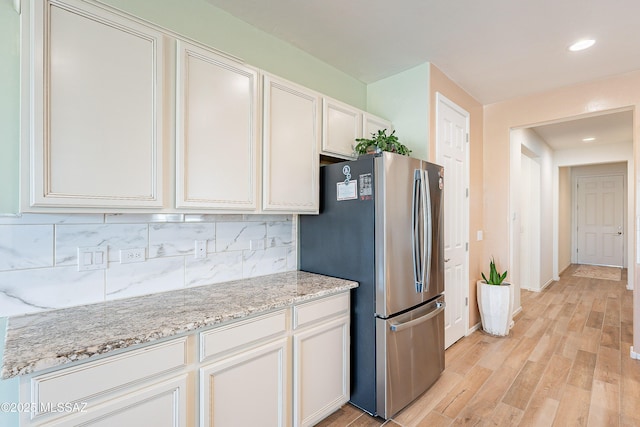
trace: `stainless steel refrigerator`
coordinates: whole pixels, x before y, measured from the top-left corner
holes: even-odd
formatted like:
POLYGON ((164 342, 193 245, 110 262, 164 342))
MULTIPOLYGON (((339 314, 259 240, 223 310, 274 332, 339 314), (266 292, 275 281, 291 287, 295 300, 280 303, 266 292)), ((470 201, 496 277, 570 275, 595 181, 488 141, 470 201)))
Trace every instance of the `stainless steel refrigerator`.
POLYGON ((435 382, 444 368, 444 341, 443 194, 444 170, 440 166, 405 156, 384 152, 379 154, 363 156, 356 160, 320 167, 320 215, 299 217, 299 253, 301 270, 358 281, 360 286, 352 291, 351 326, 351 403, 374 415, 389 419, 425 391, 435 382))

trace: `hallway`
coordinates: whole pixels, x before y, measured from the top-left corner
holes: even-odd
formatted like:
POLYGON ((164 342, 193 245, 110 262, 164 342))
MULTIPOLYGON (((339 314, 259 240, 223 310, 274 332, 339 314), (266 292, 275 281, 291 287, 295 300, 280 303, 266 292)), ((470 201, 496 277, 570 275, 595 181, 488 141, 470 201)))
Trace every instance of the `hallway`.
POLYGON ((437 383, 417 400, 391 420, 384 422, 347 405, 318 425, 323 426, 451 426, 455 425, 536 426, 640 426, 640 413, 637 406, 640 399, 640 361, 629 358, 632 341, 632 291, 626 290, 627 272, 623 270, 621 281, 577 277, 572 275, 578 266, 572 265, 562 274, 559 282, 554 282, 539 293, 522 290, 522 312, 516 316, 514 326, 507 338, 491 337, 478 330, 446 350, 446 368, 437 383))

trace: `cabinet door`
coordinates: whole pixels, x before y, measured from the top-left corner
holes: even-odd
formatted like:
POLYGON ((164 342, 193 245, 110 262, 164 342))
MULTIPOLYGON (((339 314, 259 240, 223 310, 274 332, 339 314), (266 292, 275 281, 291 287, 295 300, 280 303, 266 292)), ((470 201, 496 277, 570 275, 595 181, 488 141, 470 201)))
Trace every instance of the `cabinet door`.
POLYGON ((271 76, 265 76, 264 80, 263 161, 263 211, 285 211, 295 213, 317 213, 319 204, 319 190, 318 186, 319 164, 318 152, 320 129, 320 97, 307 89, 271 76))
POLYGON ((290 419, 288 360, 288 338, 283 338, 269 344, 245 351, 237 355, 222 359, 201 369, 200 380, 201 391, 200 414, 201 425, 218 427, 231 426, 290 426, 290 419))
POLYGON ((74 414, 43 425, 48 427, 61 426, 87 426, 96 427, 129 426, 180 427, 186 427, 193 424, 193 417, 189 417, 189 407, 187 403, 187 395, 189 386, 188 375, 186 374, 177 378, 157 383, 125 394, 104 404, 96 405, 86 405, 79 403, 60 408, 74 414))
POLYGON ((320 324, 315 327, 302 329, 294 334, 294 426, 311 426, 338 409, 349 400, 349 316, 344 316, 333 321, 320 324))
POLYGON ((176 207, 208 208, 239 211, 254 211, 257 207, 257 160, 259 138, 258 127, 258 110, 257 71, 204 49, 179 41, 177 51, 177 140, 176 207))
POLYGON ((25 54, 25 60, 30 66, 22 76, 32 83, 23 86, 30 95, 23 131, 31 136, 28 150, 30 157, 30 206, 118 207, 162 207, 163 99, 163 36, 159 32, 93 5, 74 0, 50 1, 33 1, 31 12, 25 11, 24 25, 31 55, 25 54))
POLYGON ((369 113, 364 113, 363 118, 363 137, 370 139, 372 136, 372 134, 377 134, 378 131, 386 129, 389 135, 393 130, 393 126, 391 122, 387 120, 377 117, 369 113))
POLYGON ((354 159, 354 154, 355 138, 362 138, 362 112, 351 106, 329 98, 323 98, 323 124, 322 145, 321 154, 350 159, 354 159))

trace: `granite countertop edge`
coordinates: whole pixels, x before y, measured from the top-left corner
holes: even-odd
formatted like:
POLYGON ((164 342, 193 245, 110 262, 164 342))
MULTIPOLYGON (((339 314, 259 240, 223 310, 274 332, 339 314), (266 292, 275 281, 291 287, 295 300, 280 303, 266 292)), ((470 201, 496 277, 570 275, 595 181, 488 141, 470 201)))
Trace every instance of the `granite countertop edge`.
POLYGON ((104 303, 47 311, 8 318, 2 369, 2 379, 25 375, 104 354, 136 345, 195 331, 226 322, 290 306, 317 298, 349 290, 358 286, 358 282, 299 271, 295 271, 264 276, 112 301, 104 303))

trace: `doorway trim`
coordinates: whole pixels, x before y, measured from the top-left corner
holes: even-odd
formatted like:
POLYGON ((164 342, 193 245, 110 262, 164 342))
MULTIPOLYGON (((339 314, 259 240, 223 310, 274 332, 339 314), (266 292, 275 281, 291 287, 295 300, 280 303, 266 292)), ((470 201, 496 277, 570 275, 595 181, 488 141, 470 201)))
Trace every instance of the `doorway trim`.
MULTIPOLYGON (((635 181, 636 173, 635 157, 633 153, 637 147, 635 133, 631 145, 631 149, 626 156, 624 150, 620 148, 621 144, 613 144, 614 150, 609 149, 586 156, 582 154, 577 150, 567 150, 555 152, 553 161, 552 174, 553 230, 553 280, 559 280, 560 272, 558 267, 559 241, 559 223, 558 219, 559 203, 559 182, 560 168, 569 167, 576 167, 594 164, 626 162, 627 166, 626 196, 628 201, 625 227, 627 231, 627 251, 625 260, 628 270, 628 276, 626 286, 627 290, 634 290, 634 284, 637 266, 640 262, 640 251, 635 251, 635 242, 640 240, 640 214, 636 213, 635 194, 637 186, 635 181)), ((519 256, 518 248, 514 247, 514 233, 517 209, 514 205, 514 200, 519 200, 519 179, 514 169, 520 170, 516 165, 520 163, 520 145, 513 136, 513 131, 521 129, 527 129, 542 125, 580 119, 588 117, 625 111, 634 111, 633 120, 635 124, 635 106, 628 106, 584 114, 580 114, 546 121, 536 122, 510 127, 509 152, 509 209, 507 219, 507 230, 509 234, 509 254, 510 276, 518 277, 519 271, 519 263, 513 263, 519 256)), ((515 289, 514 313, 520 312, 520 289, 517 285, 515 289)))

